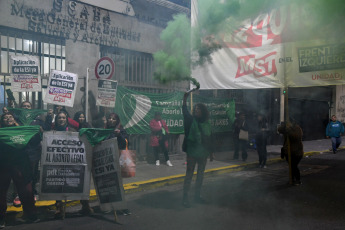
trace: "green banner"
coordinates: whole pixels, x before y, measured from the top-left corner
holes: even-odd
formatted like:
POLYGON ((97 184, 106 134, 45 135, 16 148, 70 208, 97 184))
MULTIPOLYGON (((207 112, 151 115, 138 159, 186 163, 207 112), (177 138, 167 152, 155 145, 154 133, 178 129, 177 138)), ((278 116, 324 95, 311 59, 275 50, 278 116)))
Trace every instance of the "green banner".
POLYGON ((33 136, 40 132, 40 126, 17 126, 13 127, 8 127, 0 128, 0 146, 6 149, 9 146, 18 150, 25 148, 28 143, 33 136))
POLYGON ((13 108, 8 108, 8 110, 14 114, 16 119, 18 119, 24 126, 29 125, 30 125, 33 120, 39 115, 44 113, 48 111, 47 110, 31 109, 13 108))
MULTIPOLYGON (((145 93, 128 89, 127 87, 118 86, 115 109, 115 111, 120 116, 121 122, 124 127, 129 134, 147 134, 151 133, 149 123, 154 117, 154 113, 157 111, 161 112, 162 118, 166 121, 170 134, 180 134, 184 133, 183 124, 182 103, 184 92, 178 92, 162 94, 145 93)), ((235 104, 233 100, 225 99, 203 97, 193 94, 193 104, 198 103, 205 103, 210 112, 210 120, 213 132, 223 132, 230 131, 235 117, 235 104)), ((190 96, 187 105, 190 110, 190 101, 190 96)))

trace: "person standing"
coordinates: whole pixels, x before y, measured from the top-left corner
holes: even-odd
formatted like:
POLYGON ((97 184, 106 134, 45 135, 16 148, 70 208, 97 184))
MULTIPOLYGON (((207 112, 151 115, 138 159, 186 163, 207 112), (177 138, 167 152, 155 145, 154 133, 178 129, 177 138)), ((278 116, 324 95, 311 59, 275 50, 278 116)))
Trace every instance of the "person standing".
POLYGON ((239 151, 241 147, 242 153, 242 160, 245 161, 247 160, 247 151, 248 139, 240 139, 239 135, 241 130, 248 132, 248 125, 246 121, 246 117, 244 113, 242 113, 244 112, 240 113, 239 118, 236 119, 233 125, 233 129, 234 131, 233 135, 234 145, 234 153, 233 158, 234 160, 238 160, 239 156, 239 151))
POLYGON ((281 153, 281 158, 284 159, 284 157, 287 161, 289 161, 288 154, 288 140, 287 142, 288 138, 290 143, 291 161, 291 170, 293 182, 294 185, 301 185, 300 174, 300 172, 298 166, 299 163, 303 157, 304 152, 303 149, 303 145, 302 140, 303 132, 300 126, 292 119, 290 119, 290 121, 279 126, 278 131, 280 133, 284 135, 284 142, 283 147, 281 153))
POLYGON ((75 113, 73 120, 77 122, 78 122, 79 126, 78 124, 78 131, 82 128, 91 128, 91 125, 87 122, 85 113, 83 111, 79 111, 75 113))
MULTIPOLYGON (((128 133, 126 131, 123 127, 121 123, 119 115, 116 113, 110 113, 107 117, 105 127, 105 129, 113 129, 113 132, 107 137, 104 140, 112 139, 116 137, 119 150, 124 150, 128 147, 129 137, 128 133)), ((118 210, 118 212, 123 214, 124 215, 131 215, 131 211, 128 209, 124 209, 122 210, 118 210)))
POLYGON ((337 119, 335 115, 332 115, 331 120, 328 124, 326 128, 326 137, 331 139, 332 145, 332 150, 335 155, 337 153, 337 149, 340 145, 342 141, 341 136, 344 132, 344 128, 343 124, 339 121, 337 121, 337 119))
POLYGON ((202 186, 204 173, 208 156, 212 156, 210 158, 211 162, 213 159, 213 143, 211 130, 211 126, 209 122, 209 113, 205 104, 199 103, 194 106, 193 115, 188 111, 186 103, 189 92, 184 94, 183 102, 182 111, 184 119, 184 126, 186 146, 185 151, 187 154, 187 163, 186 174, 184 182, 183 191, 183 205, 188 208, 190 207, 189 196, 188 196, 194 171, 196 164, 198 164, 197 175, 195 187, 194 201, 201 203, 205 203, 205 200, 201 196, 201 188, 202 186))
MULTIPOLYGON (((31 166, 29 158, 27 154, 23 154, 21 149, 18 153, 18 151, 5 144, 0 145, 1 150, 0 159, 0 228, 5 228, 5 219, 7 207, 7 192, 10 185, 12 179, 16 187, 20 199, 22 203, 24 215, 25 219, 30 222, 38 222, 37 211, 35 205, 34 194, 33 192, 31 166)), ((1 128, 12 127, 18 126, 15 122, 14 117, 11 113, 4 113, 1 117, 0 124, 1 128)))
POLYGON ((165 121, 161 119, 161 113, 159 112, 155 112, 155 118, 150 121, 151 135, 151 145, 153 148, 155 159, 156 166, 160 166, 159 153, 159 152, 162 148, 164 155, 165 159, 168 166, 173 166, 170 160, 169 161, 168 150, 168 141, 167 136, 169 133, 169 131, 165 121))
POLYGON ((268 126, 267 121, 263 114, 258 114, 257 117, 257 128, 255 137, 255 141, 259 158, 259 167, 262 168, 267 168, 266 164, 267 158, 267 146, 268 130, 268 126))

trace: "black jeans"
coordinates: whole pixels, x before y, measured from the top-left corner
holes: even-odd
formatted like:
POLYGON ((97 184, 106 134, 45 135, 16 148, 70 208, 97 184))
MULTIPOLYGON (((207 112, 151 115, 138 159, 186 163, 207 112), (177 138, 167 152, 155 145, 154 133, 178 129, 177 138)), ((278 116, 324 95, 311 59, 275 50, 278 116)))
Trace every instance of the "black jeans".
POLYGON ((184 198, 187 198, 191 185, 192 177, 193 177, 194 171, 196 164, 198 164, 197 175, 195 187, 195 197, 200 197, 201 189, 203 181, 204 173, 206 165, 207 159, 207 157, 202 157, 198 158, 194 157, 188 157, 187 155, 187 165, 186 174, 184 182, 183 192, 184 194, 184 198))
POLYGON ((241 147, 242 153, 242 160, 246 160, 248 155, 247 154, 247 144, 248 144, 246 140, 241 140, 238 138, 234 138, 234 153, 233 157, 234 159, 238 159, 239 157, 239 150, 241 147))
MULTIPOLYGON (((300 181, 300 172, 298 166, 298 165, 302 158, 302 156, 296 156, 292 155, 291 164, 291 169, 292 177, 293 181, 300 181)), ((287 163, 288 161, 288 157, 286 157, 287 163)))
POLYGON ((154 146, 153 148, 155 159, 155 161, 159 160, 159 153, 162 149, 163 151, 166 162, 167 161, 169 160, 168 151, 168 150, 165 145, 165 141, 163 140, 164 141, 159 141, 159 146, 154 146))

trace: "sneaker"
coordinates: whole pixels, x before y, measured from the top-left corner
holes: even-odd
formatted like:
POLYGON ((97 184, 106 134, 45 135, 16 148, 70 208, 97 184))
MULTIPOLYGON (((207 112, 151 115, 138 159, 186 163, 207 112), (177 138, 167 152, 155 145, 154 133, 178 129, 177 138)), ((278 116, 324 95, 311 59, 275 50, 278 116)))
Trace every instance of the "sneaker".
POLYGON ((171 167, 173 166, 171 162, 170 161, 169 159, 167 162, 166 160, 166 164, 171 167))
POLYGON ((122 211, 122 212, 124 216, 131 215, 131 213, 129 209, 125 209, 123 210, 122 211))
POLYGON ((295 181, 294 184, 296 186, 298 186, 302 184, 302 182, 300 181, 295 181))
POLYGON ((0 229, 6 228, 5 227, 5 219, 4 218, 2 219, 1 217, 0 222, 0 229))
POLYGON ((158 160, 156 160, 156 166, 159 166, 160 165, 160 161, 158 160))
POLYGON ((267 166, 265 165, 261 168, 265 168, 266 170, 267 166))
POLYGON ((21 202, 19 196, 17 195, 13 201, 13 206, 16 207, 21 207, 21 202))
POLYGON ((333 154, 336 154, 337 152, 337 150, 335 150, 334 149, 333 154))

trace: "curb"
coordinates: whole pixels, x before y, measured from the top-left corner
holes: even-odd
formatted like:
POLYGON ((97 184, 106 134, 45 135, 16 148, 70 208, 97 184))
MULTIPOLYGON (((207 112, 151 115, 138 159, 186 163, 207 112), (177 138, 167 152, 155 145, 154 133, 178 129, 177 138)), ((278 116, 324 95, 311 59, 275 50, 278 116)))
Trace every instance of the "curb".
MULTIPOLYGON (((125 194, 131 194, 144 191, 151 190, 162 187, 176 184, 184 182, 185 173, 166 177, 157 178, 145 181, 136 182, 122 185, 124 186, 125 194)), ((209 169, 205 170, 204 177, 209 177, 229 173, 241 171, 248 169, 256 168, 258 164, 257 162, 252 162, 250 163, 245 163, 237 165, 234 165, 217 168, 209 169)), ((55 203, 55 201, 37 201, 36 204, 37 207, 48 206, 53 206, 55 203)), ((324 150, 322 151, 312 151, 304 153, 304 157, 307 157, 321 154, 325 152, 331 152, 328 150, 324 150)), ((284 159, 278 158, 273 158, 266 161, 268 165, 285 161, 284 159)), ((21 207, 8 206, 7 212, 12 211, 16 212, 23 211, 21 207)), ((90 192, 90 201, 97 200, 97 197, 95 189, 91 189, 90 192)), ((66 207, 77 205, 80 204, 79 201, 67 201, 66 207)), ((338 149, 345 149, 345 147, 341 147, 338 149)), ((198 173, 194 172, 194 176, 198 173)), ((195 178, 193 176, 193 181, 195 178)))

